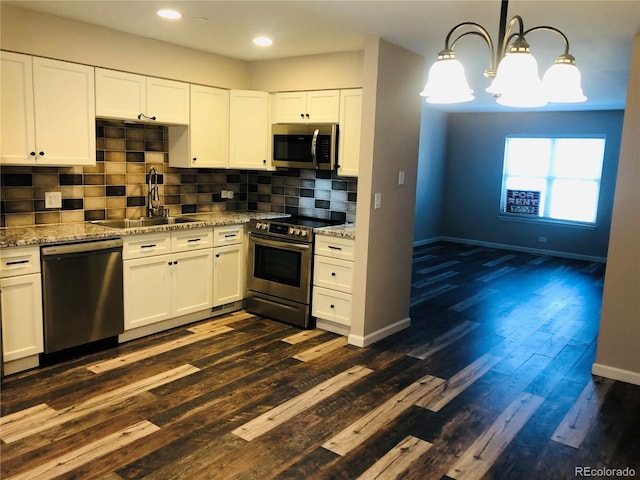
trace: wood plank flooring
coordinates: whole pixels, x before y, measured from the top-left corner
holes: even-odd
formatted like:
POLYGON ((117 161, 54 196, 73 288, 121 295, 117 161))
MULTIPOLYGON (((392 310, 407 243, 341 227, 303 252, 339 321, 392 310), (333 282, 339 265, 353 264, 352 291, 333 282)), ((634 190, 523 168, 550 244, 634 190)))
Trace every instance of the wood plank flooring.
MULTIPOLYGON (((2 379, 0 430, 0 479, 91 479, 114 480, 153 479, 436 479, 581 479, 580 471, 628 468, 626 478, 640 478, 640 387, 592 376, 604 272, 603 264, 445 243, 415 248, 410 328, 367 348, 350 347, 343 337, 325 331, 305 331, 242 311, 130 342, 2 379)), ((604 471, 592 478, 615 478, 615 470, 604 471)))

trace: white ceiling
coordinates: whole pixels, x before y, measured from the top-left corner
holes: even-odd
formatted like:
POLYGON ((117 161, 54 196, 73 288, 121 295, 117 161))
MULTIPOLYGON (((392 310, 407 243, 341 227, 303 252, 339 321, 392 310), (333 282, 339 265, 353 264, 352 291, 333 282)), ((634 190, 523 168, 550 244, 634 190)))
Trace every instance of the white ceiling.
MULTIPOLYGON (((7 3, 196 49, 250 61, 331 52, 361 50, 367 36, 377 36, 425 56, 429 65, 444 45, 444 38, 451 27, 463 21, 474 21, 486 27, 496 42, 500 8, 500 0, 434 1, 417 0, 329 1, 301 0, 277 1, 137 0, 15 1, 1 0, 7 3), (179 21, 162 20, 154 13, 161 8, 173 8, 182 12, 184 18, 179 21), (271 47, 259 48, 250 42, 255 35, 268 35, 275 41, 271 47)), ((583 104, 575 104, 569 109, 624 109, 625 96, 633 36, 640 31, 640 0, 616 1, 592 1, 510 0, 508 16, 521 15, 526 29, 539 25, 552 25, 566 34, 583 77, 583 88, 589 100, 583 104)), ((488 50, 480 38, 468 37, 457 44, 458 57, 465 63, 469 80, 476 93, 476 100, 448 110, 496 110, 496 104, 484 90, 489 82, 481 75, 488 65, 488 50)), ((560 37, 547 32, 534 32, 527 38, 543 72, 564 49, 560 37)))

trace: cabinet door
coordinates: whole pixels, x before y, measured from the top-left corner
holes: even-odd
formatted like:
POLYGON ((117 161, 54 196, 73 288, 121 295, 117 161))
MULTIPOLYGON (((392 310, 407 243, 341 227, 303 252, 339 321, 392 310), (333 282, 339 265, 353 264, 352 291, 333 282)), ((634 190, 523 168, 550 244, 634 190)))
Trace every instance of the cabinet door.
POLYGON ((157 322, 171 317, 171 298, 170 255, 162 255, 153 257, 123 261, 124 311, 125 330, 128 330, 157 322))
POLYGON ((33 97, 32 57, 8 52, 0 52, 1 57, 0 76, 0 164, 9 165, 35 165, 35 127, 33 97))
POLYGON ((98 117, 137 120, 139 114, 146 112, 146 78, 140 75, 97 68, 95 73, 96 93, 96 116, 98 117))
POLYGON ((82 165, 96 165, 95 133, 95 101, 94 68, 83 65, 42 58, 33 57, 33 68, 35 120, 37 164, 51 166, 82 165))
POLYGON ((354 89, 352 90, 342 90, 340 96, 340 134, 338 152, 338 167, 337 171, 338 175, 347 176, 357 176, 358 172, 360 151, 360 143, 362 108, 362 89, 354 89))
POLYGON ((339 115, 340 99, 339 90, 325 90, 321 91, 312 91, 307 93, 307 112, 308 116, 307 121, 314 123, 337 123, 339 120, 339 115))
POLYGON ((191 111, 190 116, 191 152, 190 159, 193 167, 210 168, 227 168, 229 164, 229 91, 221 89, 191 85, 191 111))
POLYGON ((173 265, 171 266, 172 288, 174 298, 173 303, 173 316, 179 316, 212 308, 213 288, 213 253, 212 248, 171 255, 173 265))
POLYGON ((41 286, 41 278, 39 273, 0 279, 2 320, 3 361, 6 362, 38 354, 43 352, 43 328, 41 286))
POLYGON ((147 77, 146 87, 147 99, 145 116, 154 118, 158 123, 169 124, 189 125, 189 84, 181 82, 150 77, 147 77))
POLYGON ((230 168, 257 169, 266 170, 271 168, 268 152, 269 138, 269 112, 268 93, 259 91, 231 90, 230 95, 230 168))
POLYGON ((274 95, 274 123, 306 123, 309 118, 305 115, 307 112, 306 101, 306 92, 279 92, 274 95))
POLYGON ((245 285, 245 275, 244 244, 237 244, 223 247, 214 248, 214 271, 213 290, 214 294, 213 307, 218 306, 244 299, 245 285))

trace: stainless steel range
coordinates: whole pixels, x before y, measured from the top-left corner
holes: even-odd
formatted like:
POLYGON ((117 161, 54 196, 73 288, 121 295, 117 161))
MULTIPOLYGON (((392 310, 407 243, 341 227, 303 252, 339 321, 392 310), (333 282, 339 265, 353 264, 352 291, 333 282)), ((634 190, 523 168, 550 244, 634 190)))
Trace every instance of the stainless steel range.
POLYGON ((334 224, 336 222, 300 217, 290 217, 273 220, 251 220, 249 226, 249 246, 247 282, 249 292, 246 304, 247 311, 275 319, 304 328, 313 328, 310 312, 312 277, 313 245, 314 238, 313 229, 334 224))

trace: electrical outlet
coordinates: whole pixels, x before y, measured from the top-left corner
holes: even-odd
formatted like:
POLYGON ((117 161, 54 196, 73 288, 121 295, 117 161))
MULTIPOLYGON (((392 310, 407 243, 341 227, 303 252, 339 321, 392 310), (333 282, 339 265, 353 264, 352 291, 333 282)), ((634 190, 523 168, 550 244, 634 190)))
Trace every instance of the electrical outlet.
POLYGON ((234 197, 234 192, 230 190, 222 190, 221 193, 221 198, 228 199, 233 199, 234 197))
POLYGON ((378 209, 381 208, 381 193, 375 193, 374 196, 374 209, 378 209))
POLYGON ((62 208, 61 196, 61 192, 45 192, 45 208, 62 208))
POLYGON ((405 183, 405 171, 399 171, 398 180, 398 185, 404 185, 405 183))

